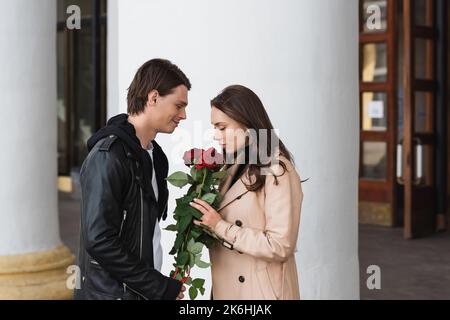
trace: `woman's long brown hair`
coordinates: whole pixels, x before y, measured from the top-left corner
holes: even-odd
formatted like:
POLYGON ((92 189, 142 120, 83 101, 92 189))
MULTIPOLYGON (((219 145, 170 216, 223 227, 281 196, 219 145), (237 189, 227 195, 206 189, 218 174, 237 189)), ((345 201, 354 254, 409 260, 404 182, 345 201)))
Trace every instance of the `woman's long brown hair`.
MULTIPOLYGON (((267 129, 267 155, 276 156, 277 151, 283 156, 289 161, 293 163, 293 159, 292 155, 285 146, 278 136, 272 137, 277 134, 273 130, 274 128, 266 111, 259 97, 250 89, 241 85, 233 85, 224 89, 218 96, 211 100, 211 107, 215 107, 223 112, 228 116, 249 129, 253 129, 258 132, 262 129, 267 129), (277 150, 272 145, 273 137, 279 141, 277 150)), ((254 176, 255 182, 246 186, 249 191, 258 191, 264 186, 266 176, 261 174, 261 168, 270 167, 271 163, 265 164, 261 163, 259 152, 258 153, 256 164, 249 164, 248 176, 254 176)), ((279 163, 283 169, 283 175, 287 169, 286 165, 281 159, 279 163)), ((260 138, 257 134, 257 150, 259 150, 260 138)), ((275 183, 278 184, 277 177, 275 175, 275 183)))

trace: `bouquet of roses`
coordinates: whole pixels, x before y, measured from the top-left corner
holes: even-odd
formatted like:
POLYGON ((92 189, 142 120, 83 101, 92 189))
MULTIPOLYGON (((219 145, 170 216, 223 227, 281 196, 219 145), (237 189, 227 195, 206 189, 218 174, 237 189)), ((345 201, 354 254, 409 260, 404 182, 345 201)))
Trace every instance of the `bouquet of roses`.
POLYGON ((207 150, 199 149, 192 149, 186 152, 183 158, 185 163, 190 169, 190 173, 176 172, 167 177, 167 181, 173 185, 180 188, 190 185, 188 192, 182 197, 176 200, 176 207, 174 213, 175 224, 167 226, 165 230, 177 232, 176 238, 172 249, 169 254, 176 255, 174 265, 175 269, 171 272, 170 276, 190 286, 189 291, 189 295, 192 300, 196 298, 199 292, 203 295, 205 291, 204 285, 205 280, 200 278, 192 279, 191 274, 191 269, 195 266, 202 268, 208 268, 211 264, 201 260, 202 251, 204 246, 209 247, 218 239, 213 232, 203 225, 197 225, 192 222, 195 219, 200 221, 203 215, 189 204, 196 198, 201 199, 210 204, 213 208, 218 209, 221 200, 221 196, 218 189, 219 184, 226 175, 226 171, 221 170, 224 162, 223 156, 213 148, 207 150))

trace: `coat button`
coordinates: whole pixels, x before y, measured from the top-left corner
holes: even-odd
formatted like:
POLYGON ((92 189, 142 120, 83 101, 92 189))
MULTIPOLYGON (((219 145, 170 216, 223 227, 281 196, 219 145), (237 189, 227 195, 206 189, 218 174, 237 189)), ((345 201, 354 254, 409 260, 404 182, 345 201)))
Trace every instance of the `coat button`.
POLYGON ((244 276, 239 276, 239 282, 244 283, 245 281, 245 280, 244 276))
POLYGON ((242 222, 240 220, 236 220, 235 223, 236 226, 241 227, 242 227, 242 222))

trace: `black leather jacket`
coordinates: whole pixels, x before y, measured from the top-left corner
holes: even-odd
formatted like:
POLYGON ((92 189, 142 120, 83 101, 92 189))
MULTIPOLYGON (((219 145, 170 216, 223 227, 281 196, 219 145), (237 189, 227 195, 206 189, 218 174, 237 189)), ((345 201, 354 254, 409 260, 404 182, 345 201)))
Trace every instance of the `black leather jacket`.
POLYGON ((133 152, 123 140, 115 135, 109 135, 96 143, 83 164, 80 174, 82 193, 82 203, 80 245, 78 261, 81 272, 81 288, 75 291, 75 299, 175 299, 180 291, 182 283, 163 275, 154 268, 152 241, 155 224, 167 211, 168 190, 165 181, 167 174, 167 160, 161 148, 154 141, 154 158, 159 190, 159 201, 145 196, 142 182, 144 177, 141 163, 133 152))

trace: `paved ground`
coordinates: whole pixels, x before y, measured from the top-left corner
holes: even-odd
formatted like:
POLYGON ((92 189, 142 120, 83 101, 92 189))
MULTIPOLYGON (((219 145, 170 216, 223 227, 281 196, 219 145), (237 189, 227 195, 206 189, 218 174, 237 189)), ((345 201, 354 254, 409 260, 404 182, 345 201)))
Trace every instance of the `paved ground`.
MULTIPOLYGON (((361 299, 450 299, 450 233, 442 233, 423 239, 407 241, 402 238, 402 229, 396 229, 361 225, 359 239, 360 274, 361 284, 361 299), (366 270, 369 265, 378 265, 381 269, 381 290, 368 290, 366 284, 367 277, 366 270)), ((60 227, 61 236, 65 244, 76 254, 78 248, 79 224, 79 200, 69 195, 60 193, 59 197, 60 227)))
POLYGON ((80 201, 68 194, 64 193, 59 193, 59 217, 60 231, 61 237, 63 241, 75 255, 77 254, 79 245, 80 217, 80 201))
POLYGON ((361 299, 444 299, 450 299, 450 233, 439 233, 427 238, 407 241, 402 238, 402 228, 389 228, 360 225, 359 244, 361 299), (366 270, 369 265, 378 265, 381 269, 381 290, 368 290, 366 285, 367 275, 366 270))

